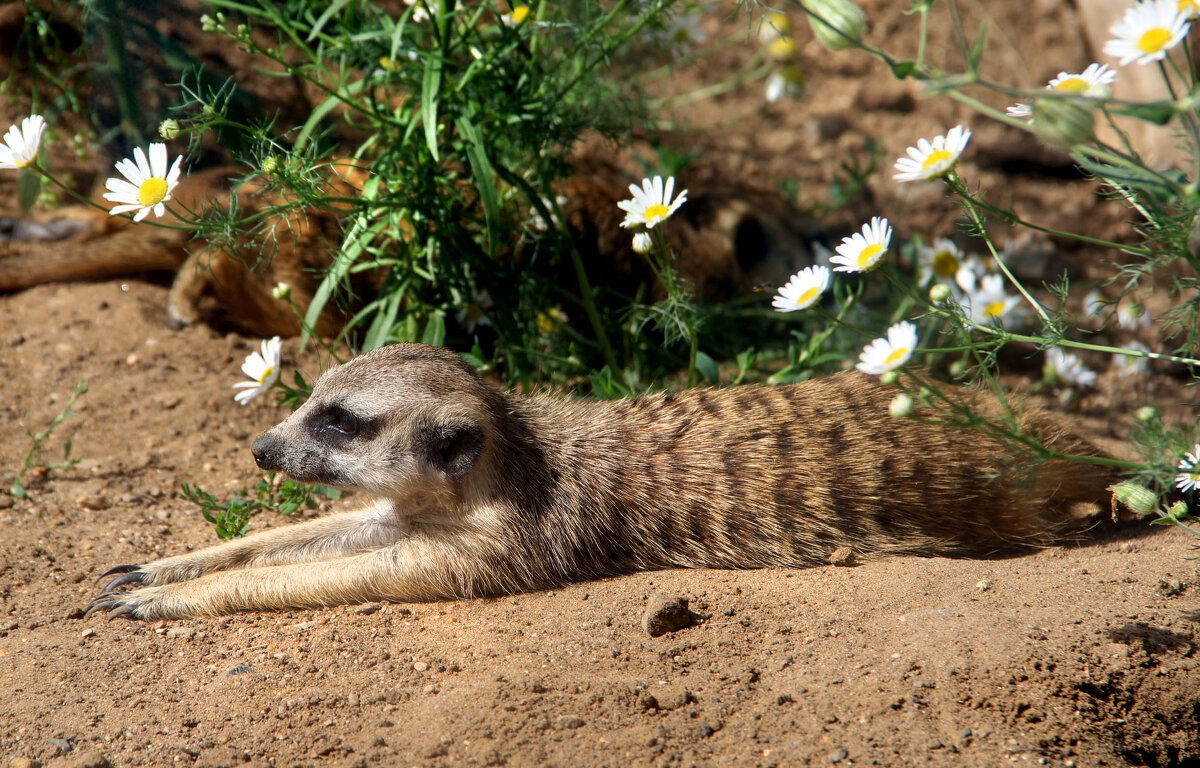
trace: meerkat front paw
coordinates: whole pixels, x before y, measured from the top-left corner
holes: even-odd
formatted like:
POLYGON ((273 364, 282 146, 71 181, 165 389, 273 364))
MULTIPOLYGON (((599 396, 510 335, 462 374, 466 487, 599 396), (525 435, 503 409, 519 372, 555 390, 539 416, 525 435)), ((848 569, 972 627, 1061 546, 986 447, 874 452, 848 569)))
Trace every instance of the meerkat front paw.
POLYGON ((84 614, 85 619, 96 613, 102 613, 110 620, 120 617, 148 621, 182 617, 191 615, 186 606, 186 600, 181 600, 174 585, 154 586, 128 591, 115 591, 117 586, 138 582, 130 576, 136 576, 138 572, 129 572, 109 582, 101 593, 92 598, 84 614))

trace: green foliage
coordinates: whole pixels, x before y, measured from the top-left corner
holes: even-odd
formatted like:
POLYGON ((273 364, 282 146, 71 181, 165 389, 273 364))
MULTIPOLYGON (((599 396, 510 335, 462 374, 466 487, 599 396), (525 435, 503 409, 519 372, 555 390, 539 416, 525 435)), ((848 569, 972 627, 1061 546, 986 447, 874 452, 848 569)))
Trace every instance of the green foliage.
POLYGON ((87 393, 88 387, 85 381, 81 379, 75 386, 62 409, 40 433, 27 432, 30 440, 30 445, 18 470, 9 493, 16 498, 27 498, 28 491, 24 484, 27 473, 31 470, 37 468, 48 470, 59 469, 68 469, 76 465, 82 458, 71 456, 73 442, 69 439, 65 442, 63 460, 59 462, 46 463, 36 458, 39 448, 52 434, 58 426, 75 414, 72 408, 79 397, 87 393))
POLYGON ((199 506, 205 519, 212 524, 219 538, 225 540, 243 537, 250 528, 250 518, 261 511, 272 510, 289 516, 304 506, 315 508, 317 496, 333 499, 340 498, 340 491, 324 486, 303 484, 288 480, 279 481, 275 473, 269 472, 256 485, 251 496, 243 496, 240 492, 227 501, 220 501, 212 494, 195 485, 181 484, 180 497, 199 506))

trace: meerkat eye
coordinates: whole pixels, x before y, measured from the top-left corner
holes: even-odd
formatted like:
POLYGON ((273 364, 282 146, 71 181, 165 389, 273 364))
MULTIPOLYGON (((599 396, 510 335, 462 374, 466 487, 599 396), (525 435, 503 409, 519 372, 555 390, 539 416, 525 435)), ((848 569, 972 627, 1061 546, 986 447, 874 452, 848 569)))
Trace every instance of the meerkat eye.
POLYGON ((343 435, 351 436, 357 434, 360 428, 360 422, 355 416, 347 411, 340 409, 336 409, 331 411, 328 415, 327 427, 343 435))

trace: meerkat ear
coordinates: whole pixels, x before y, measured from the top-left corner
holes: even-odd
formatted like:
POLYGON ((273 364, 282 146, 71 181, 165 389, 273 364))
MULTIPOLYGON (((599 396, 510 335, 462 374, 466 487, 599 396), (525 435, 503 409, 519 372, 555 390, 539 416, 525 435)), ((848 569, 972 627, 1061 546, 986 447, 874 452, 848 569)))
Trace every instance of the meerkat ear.
POLYGON ((453 479, 460 479, 470 472, 482 452, 484 441, 483 429, 477 424, 466 422, 455 422, 446 424, 433 425, 418 432, 416 439, 416 450, 418 455, 424 462, 453 479))

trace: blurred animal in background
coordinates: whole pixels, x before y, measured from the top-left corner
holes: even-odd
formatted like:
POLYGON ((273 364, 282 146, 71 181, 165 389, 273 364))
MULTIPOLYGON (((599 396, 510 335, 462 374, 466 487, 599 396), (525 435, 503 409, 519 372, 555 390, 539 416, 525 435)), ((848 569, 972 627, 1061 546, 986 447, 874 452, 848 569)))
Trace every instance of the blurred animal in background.
MULTIPOLYGON (((295 210, 274 220, 271 226, 227 241, 224 248, 194 238, 189 230, 131 222, 93 207, 78 204, 37 215, 0 218, 0 292, 12 292, 52 282, 109 279, 153 273, 174 273, 164 320, 175 329, 201 321, 262 336, 295 336, 302 328, 291 307, 273 297, 272 290, 280 281, 290 286, 292 299, 302 313, 307 309, 342 240, 339 218, 349 210, 295 210)), ((723 301, 764 282, 782 284, 794 270, 813 262, 810 240, 821 235, 816 222, 802 215, 779 193, 707 178, 663 233, 680 258, 677 270, 701 300, 723 301)), ((561 209, 593 282, 634 296, 643 283, 652 297, 658 292, 644 258, 632 251, 630 232, 619 225, 625 215, 615 204, 628 196, 628 178, 612 165, 594 161, 565 183, 561 209)), ((230 187, 240 171, 232 166, 184 174, 167 208, 197 212, 230 206, 230 187)), ((236 187, 238 215, 252 215, 281 200, 280 194, 252 180, 236 187)), ((334 163, 331 181, 336 196, 355 196, 367 175, 345 163, 334 163)), ((324 336, 335 335, 356 307, 326 305, 314 329, 324 336)), ((381 277, 379 270, 356 273, 349 293, 361 302, 375 296, 381 277)), ((521 244, 499 257, 521 259, 521 244)), ((169 213, 161 223, 180 223, 169 213)))

